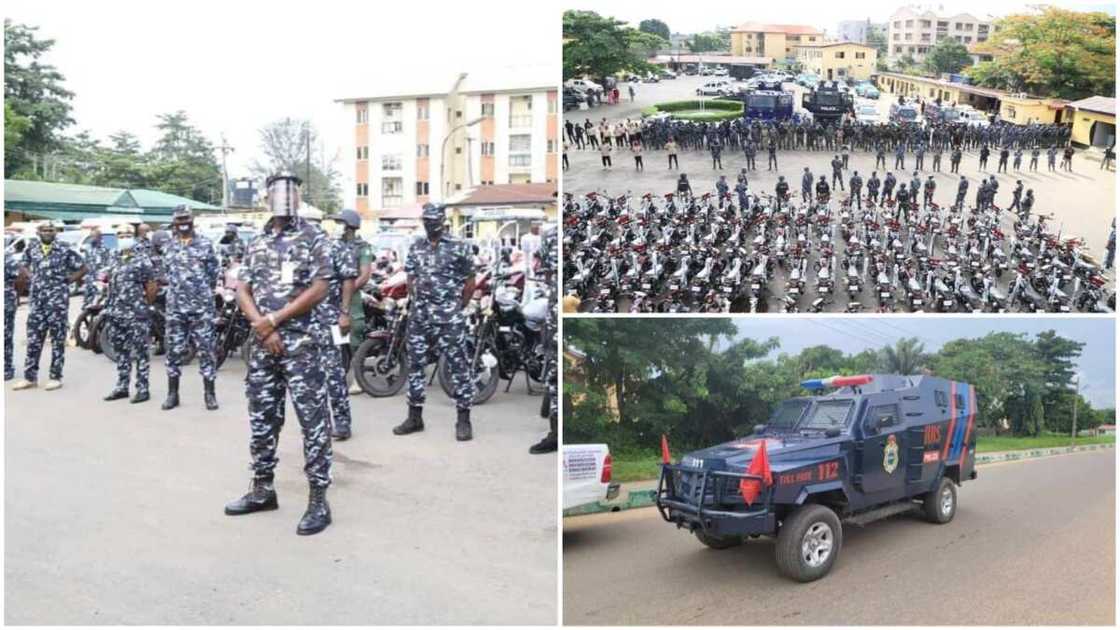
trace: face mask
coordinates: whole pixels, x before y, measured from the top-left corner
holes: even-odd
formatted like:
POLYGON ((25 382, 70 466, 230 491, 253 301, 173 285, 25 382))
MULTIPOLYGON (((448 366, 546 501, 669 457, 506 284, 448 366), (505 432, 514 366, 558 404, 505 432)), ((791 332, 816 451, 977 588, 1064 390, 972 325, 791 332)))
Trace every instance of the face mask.
POLYGON ((188 234, 192 231, 193 227, 193 223, 187 222, 189 223, 179 223, 174 226, 177 232, 181 234, 188 234))
POLYGON ((444 231, 444 225, 442 221, 428 220, 423 221, 423 225, 429 239, 436 239, 442 235, 444 231))
POLYGON ((40 233, 39 236, 41 242, 45 244, 51 244, 55 238, 55 234, 52 232, 47 233, 40 233))
POLYGON ((123 252, 127 252, 133 249, 135 245, 135 239, 131 238, 118 238, 118 246, 119 250, 123 252))

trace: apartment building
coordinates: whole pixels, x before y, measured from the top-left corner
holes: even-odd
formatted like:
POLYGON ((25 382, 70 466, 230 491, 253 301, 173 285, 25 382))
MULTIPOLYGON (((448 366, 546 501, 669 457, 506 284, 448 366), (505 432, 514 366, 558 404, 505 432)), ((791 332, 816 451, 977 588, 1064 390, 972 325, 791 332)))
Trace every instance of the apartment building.
POLYGON ((887 61, 892 64, 900 58, 909 55, 918 62, 922 62, 930 49, 943 39, 952 39, 966 46, 985 41, 993 34, 995 28, 990 19, 983 20, 965 12, 952 15, 939 15, 933 11, 904 6, 893 14, 887 24, 887 61))
POLYGON ((823 32, 815 27, 799 25, 765 24, 751 22, 742 24, 731 31, 731 55, 749 57, 770 57, 777 61, 796 58, 796 46, 821 42, 824 38, 823 32))
POLYGON ((826 42, 815 45, 805 45, 796 47, 797 59, 805 71, 811 72, 825 80, 838 80, 848 78, 859 80, 867 80, 876 69, 877 51, 874 47, 851 42, 826 42))
POLYGON ((552 72, 536 73, 530 80, 512 73, 492 72, 486 76, 442 77, 440 83, 456 85, 452 90, 414 89, 387 94, 376 92, 340 99, 351 143, 343 149, 349 163, 343 173, 353 176, 350 189, 343 199, 365 217, 375 218, 377 211, 446 200, 473 187, 500 184, 557 182, 559 145, 557 91, 552 72))

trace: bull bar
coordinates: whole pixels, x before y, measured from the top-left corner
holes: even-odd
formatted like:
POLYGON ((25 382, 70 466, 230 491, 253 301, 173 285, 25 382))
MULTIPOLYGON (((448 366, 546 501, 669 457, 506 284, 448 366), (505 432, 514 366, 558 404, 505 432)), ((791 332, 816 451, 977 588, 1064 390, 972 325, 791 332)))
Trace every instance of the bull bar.
POLYGON ((700 529, 705 535, 722 536, 771 534, 775 531, 776 523, 772 508, 773 486, 767 486, 760 475, 693 468, 680 465, 663 464, 659 479, 655 503, 662 518, 667 522, 675 523, 679 527, 688 527, 690 531, 700 529), (739 511, 719 508, 726 496, 724 484, 716 483, 719 478, 750 479, 759 481, 762 489, 756 502, 745 511, 739 511), (694 502, 690 496, 678 496, 673 481, 673 473, 694 476, 690 483, 690 495, 697 495, 694 502), (709 484, 712 490, 711 500, 707 501, 709 484), (699 483, 699 493, 691 491, 699 483))

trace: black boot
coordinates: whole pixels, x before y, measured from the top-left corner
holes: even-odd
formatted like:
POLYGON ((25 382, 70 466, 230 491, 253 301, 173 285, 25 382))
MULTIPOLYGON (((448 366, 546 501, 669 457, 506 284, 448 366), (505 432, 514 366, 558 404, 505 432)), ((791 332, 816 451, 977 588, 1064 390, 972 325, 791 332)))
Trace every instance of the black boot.
POLYGON ((127 387, 120 387, 118 386, 111 391, 108 395, 103 398, 104 401, 113 401, 123 399, 129 396, 127 387))
POLYGON ((278 502, 272 479, 254 478, 251 483, 250 491, 239 499, 228 503, 225 507, 225 515, 241 515, 261 511, 278 509, 278 502))
POLYGON ((543 454, 556 451, 558 446, 557 433, 557 419, 553 415, 550 419, 550 432, 539 442, 531 446, 529 450, 530 454, 543 454))
POLYGON ((423 431, 424 427, 422 416, 422 407, 410 405, 408 417, 403 423, 393 428, 394 435, 405 435, 419 431, 423 431))
POLYGON ((169 410, 179 406, 179 398, 178 394, 179 386, 179 377, 168 377, 168 393, 166 398, 161 407, 162 410, 169 410))
POLYGON ((148 401, 150 398, 150 392, 146 389, 144 390, 138 390, 136 394, 130 399, 130 403, 134 404, 148 401))
POLYGON ((339 441, 344 441, 350 439, 352 433, 349 426, 336 426, 332 430, 332 439, 339 441))
POLYGON ((468 441, 472 439, 472 428, 470 420, 470 409, 459 409, 456 425, 456 439, 459 441, 468 441))
POLYGON ((327 486, 310 486, 308 507, 300 521, 297 528, 297 535, 312 535, 324 530, 331 522, 330 508, 326 498, 327 486))
POLYGON ((218 405, 214 389, 215 384, 213 379, 204 380, 204 401, 207 410, 218 410, 218 405))

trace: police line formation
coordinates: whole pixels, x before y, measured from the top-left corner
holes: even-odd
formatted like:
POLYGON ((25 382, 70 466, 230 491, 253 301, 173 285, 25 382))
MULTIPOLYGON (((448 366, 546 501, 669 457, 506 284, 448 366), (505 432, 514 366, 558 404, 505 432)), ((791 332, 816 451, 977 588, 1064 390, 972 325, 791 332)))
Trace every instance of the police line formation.
MULTIPOLYGON (((47 391, 62 388, 71 284, 84 281, 84 308, 75 332, 80 344, 101 349, 117 363, 117 381, 104 401, 126 400, 135 373, 131 404, 150 400, 150 354, 153 343, 166 351, 167 391, 162 410, 179 407, 182 364, 196 357, 204 385, 205 409, 219 409, 214 386, 218 365, 239 346, 248 363, 245 384, 250 430, 249 449, 253 475, 248 493, 224 506, 228 516, 278 508, 274 479, 286 394, 296 411, 302 434, 310 500, 296 532, 303 536, 320 532, 332 522, 326 494, 331 481, 332 441, 352 437, 352 417, 346 382, 349 365, 358 358, 353 346, 386 349, 387 327, 401 328, 394 394, 407 382, 407 418, 392 431, 401 436, 424 430, 425 374, 433 358, 439 361, 442 383, 457 403, 456 440, 472 440, 471 414, 478 382, 490 383, 531 368, 522 364, 508 365, 511 339, 478 336, 499 309, 533 334, 532 339, 517 338, 519 344, 533 343, 535 380, 547 391, 540 412, 550 420, 550 432, 529 450, 536 455, 557 449, 556 229, 545 230, 540 236, 536 326, 527 326, 512 287, 500 286, 500 279, 518 275, 499 272, 497 263, 480 274, 474 246, 447 233, 444 206, 425 204, 421 217, 425 235, 414 240, 399 270, 382 256, 375 262, 371 246, 357 234, 361 217, 347 209, 336 217, 345 226, 339 238, 332 238, 301 208, 298 177, 281 173, 268 179, 266 189, 271 218, 246 247, 235 236, 222 248, 195 231, 192 210, 184 205, 174 209, 170 233, 127 227, 118 233, 119 248, 112 252, 97 243, 84 255, 57 237, 58 225, 43 222, 21 255, 5 254, 5 381, 15 378, 13 340, 18 285, 27 289, 27 351, 23 378, 12 387, 16 391, 37 389, 39 360, 48 334, 52 345, 47 391), (366 283, 379 272, 393 277, 390 297, 366 283), (245 339, 231 345, 239 327, 245 339), (367 322, 370 312, 378 322, 367 322)), ((385 363, 385 355, 371 356, 372 364, 385 363)))
MULTIPOLYGON (((950 151, 950 173, 958 173, 964 148, 979 146, 979 169, 986 170, 992 144, 999 148, 997 171, 1006 171, 1009 158, 1019 172, 1024 151, 1030 153, 1032 171, 1044 146, 1050 171, 1055 169, 1058 142, 1068 142, 1067 130, 1053 124, 1020 126, 999 122, 983 129, 955 123, 811 124, 804 121, 769 123, 734 121, 712 124, 650 118, 630 126, 602 124, 600 138, 585 126, 585 147, 612 141, 639 153, 642 145, 665 149, 671 169, 681 147, 710 150, 714 168, 722 168, 722 147, 742 147, 747 160, 734 187, 721 175, 714 191, 696 193, 683 173, 673 194, 640 196, 566 195, 564 212, 565 292, 582 300, 581 309, 596 312, 758 312, 776 309, 782 312, 821 311, 838 302, 846 310, 969 312, 1111 312, 1116 300, 1103 273, 1112 267, 1115 244, 1115 221, 1103 265, 1091 257, 1078 239, 1065 238, 1046 221, 1052 216, 1032 212, 1036 197, 1018 181, 1006 211, 995 203, 999 185, 994 175, 982 181, 968 206, 969 180, 961 176, 953 203, 944 206, 935 202, 937 184, 932 174, 922 181, 926 154, 931 153, 932 170, 940 172, 942 153, 950 151), (777 148, 835 151, 830 180, 802 170, 800 203, 791 199, 790 184, 781 175, 772 193, 750 190, 748 179, 758 145, 767 147, 769 170, 777 170, 777 148), (877 169, 866 180, 848 165, 852 145, 876 152, 876 168, 886 170, 886 155, 893 152, 895 168, 905 173, 909 156, 913 156, 911 181, 899 181, 890 170, 880 180, 877 169), (772 288, 778 270, 786 280, 772 288)), ((1061 168, 1071 170, 1072 147, 1064 147, 1061 168)))

